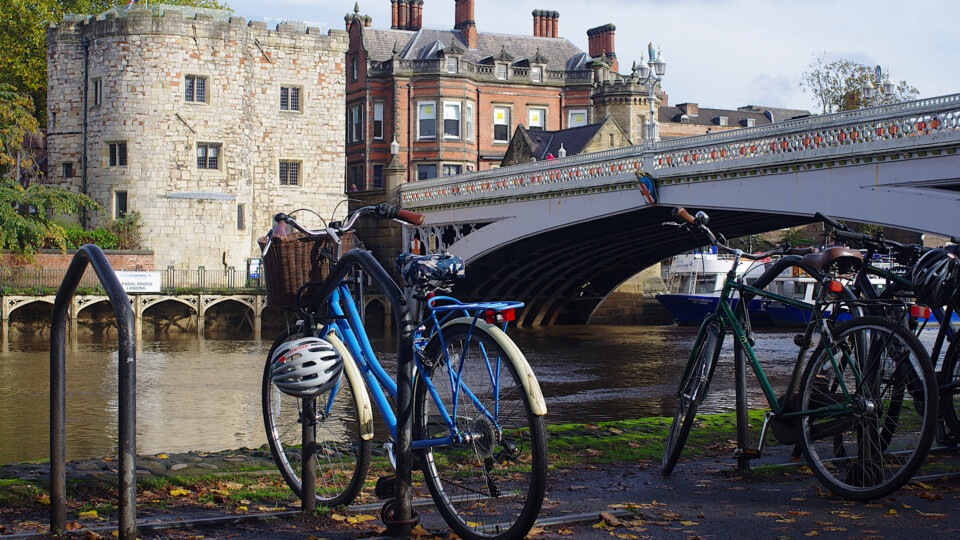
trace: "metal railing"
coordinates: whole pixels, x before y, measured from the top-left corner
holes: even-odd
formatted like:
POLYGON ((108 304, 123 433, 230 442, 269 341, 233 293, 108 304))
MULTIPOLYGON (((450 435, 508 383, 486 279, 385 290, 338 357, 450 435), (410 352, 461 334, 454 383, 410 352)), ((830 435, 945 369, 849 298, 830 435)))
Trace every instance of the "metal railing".
MULTIPOLYGON (((229 267, 225 269, 207 269, 201 266, 193 269, 178 269, 171 267, 159 271, 161 276, 161 292, 170 294, 178 292, 239 291, 250 293, 264 293, 265 287, 262 272, 257 278, 250 278, 244 271, 229 267)), ((0 267, 0 290, 6 295, 12 291, 37 294, 52 293, 63 281, 68 269, 54 269, 34 267, 0 267)), ((78 285, 79 292, 105 293, 102 286, 93 269, 87 269, 78 285)))

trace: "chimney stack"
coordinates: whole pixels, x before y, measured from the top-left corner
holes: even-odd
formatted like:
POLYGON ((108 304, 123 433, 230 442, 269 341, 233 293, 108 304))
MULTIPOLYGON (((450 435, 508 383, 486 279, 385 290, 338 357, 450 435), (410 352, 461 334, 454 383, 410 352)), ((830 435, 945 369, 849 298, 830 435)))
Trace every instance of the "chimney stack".
POLYGON ((391 9, 392 17, 391 22, 391 29, 399 29, 399 13, 398 0, 391 0, 391 9))
POLYGON ((410 5, 409 30, 420 30, 422 26, 422 12, 423 0, 410 0, 410 5))
POLYGON ((476 26, 474 19, 474 0, 455 0, 455 24, 454 29, 461 32, 467 45, 468 49, 476 49, 478 43, 476 26))
POLYGON ((611 69, 615 72, 618 71, 618 63, 615 51, 615 25, 608 24, 603 26, 592 28, 587 31, 588 37, 588 52, 593 59, 603 55, 612 63, 611 69))
POLYGON ((534 37, 547 37, 554 38, 558 37, 558 23, 559 13, 556 11, 542 10, 533 10, 534 37))

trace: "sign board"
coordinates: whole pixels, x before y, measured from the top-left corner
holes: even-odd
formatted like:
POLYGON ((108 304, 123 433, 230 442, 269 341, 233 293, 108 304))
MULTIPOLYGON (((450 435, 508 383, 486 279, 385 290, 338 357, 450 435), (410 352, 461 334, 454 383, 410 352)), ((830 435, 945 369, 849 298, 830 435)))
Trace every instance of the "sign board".
POLYGON ((161 288, 161 272, 157 271, 117 271, 116 274, 125 292, 130 293, 153 293, 160 292, 161 288))
POLYGON ((260 277, 261 261, 263 260, 259 259, 250 258, 248 261, 248 275, 249 279, 257 279, 260 277))

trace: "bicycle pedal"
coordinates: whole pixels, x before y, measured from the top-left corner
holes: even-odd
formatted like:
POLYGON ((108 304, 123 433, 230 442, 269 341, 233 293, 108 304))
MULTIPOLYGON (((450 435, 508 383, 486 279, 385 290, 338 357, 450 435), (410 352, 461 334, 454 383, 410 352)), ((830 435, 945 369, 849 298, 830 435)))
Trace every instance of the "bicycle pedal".
POLYGON ((396 476, 394 475, 387 476, 378 478, 375 487, 375 494, 379 500, 389 499, 394 497, 396 493, 396 476))
POLYGON ((753 459, 757 459, 762 457, 762 452, 757 449, 738 449, 740 448, 734 450, 733 457, 738 458, 753 459))

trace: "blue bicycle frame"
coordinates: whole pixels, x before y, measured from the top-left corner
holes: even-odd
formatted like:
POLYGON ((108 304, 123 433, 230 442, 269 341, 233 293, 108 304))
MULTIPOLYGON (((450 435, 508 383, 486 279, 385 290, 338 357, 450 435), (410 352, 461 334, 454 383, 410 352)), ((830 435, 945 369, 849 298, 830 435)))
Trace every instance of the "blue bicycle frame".
MULTIPOLYGON (((413 335, 415 365, 447 428, 447 434, 443 437, 412 441, 413 450, 459 443, 464 439, 453 419, 457 417, 457 408, 461 392, 467 396, 479 410, 497 425, 498 409, 490 412, 461 379, 465 357, 460 358, 456 369, 448 356, 445 363, 451 383, 453 407, 452 414, 443 403, 423 363, 423 357, 427 344, 434 338, 438 339, 446 357, 446 344, 440 331, 441 325, 459 312, 472 319, 468 340, 472 335, 476 324, 481 315, 488 312, 499 312, 522 307, 522 302, 492 302, 464 304, 450 297, 436 296, 427 302, 428 320, 418 326, 413 335), (439 301, 451 303, 437 306, 439 301)), ((323 336, 332 329, 341 339, 353 357, 363 377, 365 383, 390 432, 391 437, 396 438, 397 418, 388 399, 397 399, 397 385, 380 364, 373 350, 348 284, 344 282, 331 294, 327 304, 331 321, 324 329, 323 336)), ((493 385, 494 397, 499 397, 499 381, 495 375, 499 370, 502 359, 498 357, 494 367, 481 342, 481 353, 486 362, 487 371, 493 385)), ((329 413, 338 391, 339 387, 332 392, 326 408, 329 413)), ((498 406, 498 398, 493 401, 498 406)))

